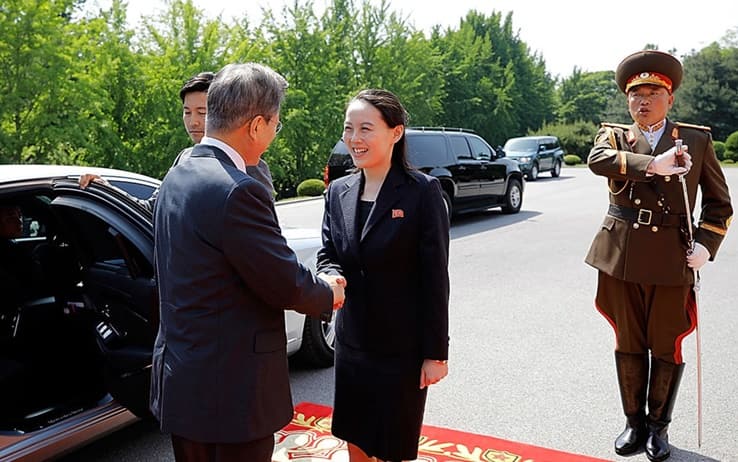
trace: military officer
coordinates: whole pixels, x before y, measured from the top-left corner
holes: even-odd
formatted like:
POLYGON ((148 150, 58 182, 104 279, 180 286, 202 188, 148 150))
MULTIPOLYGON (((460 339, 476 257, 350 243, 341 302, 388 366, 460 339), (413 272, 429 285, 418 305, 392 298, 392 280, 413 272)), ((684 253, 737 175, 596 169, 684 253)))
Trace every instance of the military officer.
POLYGON ((647 49, 627 56, 617 67, 615 80, 626 98, 633 125, 603 123, 588 159, 588 166, 595 174, 606 177, 609 190, 609 209, 586 257, 586 262, 598 270, 596 306, 612 326, 616 336, 615 360, 621 399, 626 419, 625 430, 615 439, 615 452, 621 455, 632 454, 645 448, 649 461, 665 461, 670 454, 667 431, 684 366, 681 347, 682 340, 696 328, 696 300, 693 288, 695 271, 715 257, 730 223, 732 211, 728 188, 714 151, 709 128, 673 122, 666 117, 682 79, 682 64, 670 54, 647 49), (696 224, 686 222, 695 206, 698 188, 701 192, 700 215, 696 224), (686 180, 689 204, 685 205, 680 175, 686 180), (679 156, 675 142, 678 138, 684 142, 679 156))

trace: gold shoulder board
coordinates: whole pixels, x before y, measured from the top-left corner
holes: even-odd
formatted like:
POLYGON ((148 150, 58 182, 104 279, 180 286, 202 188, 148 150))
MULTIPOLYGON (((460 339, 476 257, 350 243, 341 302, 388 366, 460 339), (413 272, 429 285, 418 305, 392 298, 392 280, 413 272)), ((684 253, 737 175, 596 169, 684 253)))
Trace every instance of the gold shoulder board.
POLYGON ((628 130, 631 126, 627 124, 616 123, 602 122, 600 127, 605 127, 620 128, 624 130, 628 130))
POLYGON ((707 126, 700 125, 690 124, 679 122, 675 122, 676 125, 680 127, 690 128, 697 129, 702 131, 711 132, 711 127, 707 126))

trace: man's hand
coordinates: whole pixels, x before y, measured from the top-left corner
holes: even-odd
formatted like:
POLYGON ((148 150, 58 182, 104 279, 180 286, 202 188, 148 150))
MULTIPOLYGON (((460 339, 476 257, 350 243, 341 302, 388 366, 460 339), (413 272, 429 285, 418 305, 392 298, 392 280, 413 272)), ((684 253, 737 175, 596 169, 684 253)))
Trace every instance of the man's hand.
POLYGON ((331 275, 324 273, 322 273, 317 276, 326 282, 327 282, 333 291, 333 306, 334 310, 342 308, 345 298, 344 288, 346 287, 346 281, 344 277, 340 276, 331 275))
POLYGON ((420 388, 421 389, 438 382, 447 376, 448 372, 448 365, 446 361, 435 360, 431 359, 425 359, 421 367, 420 388))
POLYGON ((98 175, 94 174, 82 174, 79 179, 79 184, 80 188, 84 189, 93 181, 105 185, 109 185, 108 181, 98 175))
POLYGON ((676 154, 677 150, 676 146, 673 147, 661 154, 655 156, 647 168, 647 175, 654 175, 667 176, 676 174, 681 175, 686 174, 691 168, 692 164, 691 157, 687 151, 689 146, 683 145, 682 150, 681 161, 684 166, 677 166, 677 158, 676 154))
POLYGON ((698 271, 708 261, 711 256, 710 252, 703 245, 698 242, 695 242, 694 247, 691 252, 687 252, 687 257, 688 266, 693 269, 698 271))

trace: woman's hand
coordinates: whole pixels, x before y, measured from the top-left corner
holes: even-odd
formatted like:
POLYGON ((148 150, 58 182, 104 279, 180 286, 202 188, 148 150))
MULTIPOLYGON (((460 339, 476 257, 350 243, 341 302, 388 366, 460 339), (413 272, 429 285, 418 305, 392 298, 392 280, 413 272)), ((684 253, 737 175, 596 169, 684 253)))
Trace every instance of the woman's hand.
POLYGON ((447 376, 448 372, 448 366, 447 361, 428 359, 424 359, 421 369, 420 384, 420 389, 422 389, 438 382, 447 376))

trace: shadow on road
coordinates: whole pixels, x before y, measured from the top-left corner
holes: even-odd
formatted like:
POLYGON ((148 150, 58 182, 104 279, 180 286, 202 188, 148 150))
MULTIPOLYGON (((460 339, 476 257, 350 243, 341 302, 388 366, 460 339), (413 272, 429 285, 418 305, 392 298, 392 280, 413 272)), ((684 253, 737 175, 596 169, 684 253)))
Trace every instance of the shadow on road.
POLYGON ((505 214, 497 209, 459 215, 453 219, 450 231, 450 235, 451 239, 461 238, 466 236, 499 228, 527 220, 541 214, 540 212, 522 210, 516 214, 505 214))

